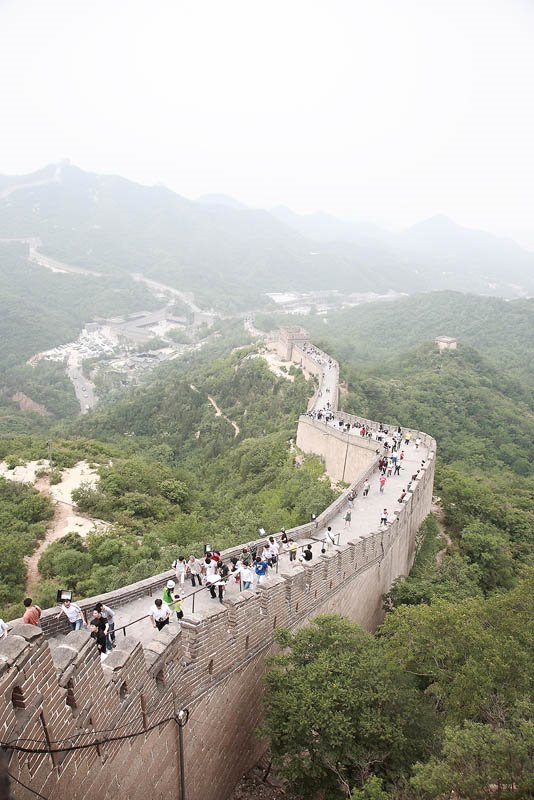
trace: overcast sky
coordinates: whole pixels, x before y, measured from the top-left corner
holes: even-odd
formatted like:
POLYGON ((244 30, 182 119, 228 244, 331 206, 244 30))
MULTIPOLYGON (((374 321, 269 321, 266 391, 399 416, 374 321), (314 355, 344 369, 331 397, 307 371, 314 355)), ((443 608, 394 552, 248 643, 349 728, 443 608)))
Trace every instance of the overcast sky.
POLYGON ((288 205, 300 213, 321 209, 346 218, 368 220, 396 229, 437 213, 445 213, 460 223, 511 236, 534 250, 534 0, 82 0, 0 0, 0 173, 26 173, 64 157, 90 171, 116 173, 146 184, 163 183, 188 198, 219 191, 254 206, 288 205))

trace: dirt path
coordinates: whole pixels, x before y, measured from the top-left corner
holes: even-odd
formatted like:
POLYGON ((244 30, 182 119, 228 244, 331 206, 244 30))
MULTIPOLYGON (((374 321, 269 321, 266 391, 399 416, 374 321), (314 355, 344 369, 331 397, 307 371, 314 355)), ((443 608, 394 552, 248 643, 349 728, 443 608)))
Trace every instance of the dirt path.
MULTIPOLYGON (((65 535, 65 528, 68 523, 68 517, 72 513, 72 509, 64 503, 56 502, 54 510, 54 516, 43 540, 31 556, 25 558, 26 568, 26 592, 28 596, 32 596, 32 591, 41 578, 38 568, 38 563, 41 556, 47 547, 53 542, 61 538, 65 535)), ((49 497, 49 491, 44 491, 39 487, 35 487, 44 495, 49 497)))
POLYGON ((224 415, 214 399, 214 398, 208 395, 208 400, 212 405, 216 412, 215 416, 220 416, 228 422, 234 429, 234 438, 238 436, 240 432, 240 429, 236 422, 232 421, 225 415, 224 415))
POLYGON ((111 523, 85 516, 79 513, 72 499, 71 491, 83 484, 94 486, 98 480, 97 470, 84 461, 79 462, 73 467, 62 470, 62 479, 59 484, 51 485, 48 475, 36 477, 40 470, 49 468, 48 460, 30 461, 10 469, 4 461, 0 462, 0 475, 9 480, 33 485, 37 491, 53 503, 54 515, 45 533, 45 537, 34 552, 24 559, 26 567, 26 592, 30 595, 40 579, 38 564, 40 557, 49 545, 71 532, 78 533, 82 538, 95 531, 105 531, 110 527, 111 523))
POLYGON ((444 523, 444 512, 442 506, 433 501, 431 508, 432 513, 435 515, 438 527, 438 535, 441 541, 445 542, 446 546, 436 554, 436 565, 440 568, 444 556, 452 545, 452 540, 446 531, 444 523))

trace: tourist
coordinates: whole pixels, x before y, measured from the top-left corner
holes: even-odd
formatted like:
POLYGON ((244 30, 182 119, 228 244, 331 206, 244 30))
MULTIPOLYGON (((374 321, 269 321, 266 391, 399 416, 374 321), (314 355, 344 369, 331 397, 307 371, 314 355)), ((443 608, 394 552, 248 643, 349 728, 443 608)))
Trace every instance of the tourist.
POLYGON ((350 528, 351 524, 351 519, 352 513, 350 507, 346 512, 344 516, 344 523, 345 521, 344 527, 346 528, 350 528))
POLYGON ((258 585, 264 585, 265 581, 267 575, 268 565, 267 561, 261 559, 258 555, 256 558, 254 570, 257 578, 258 585))
POLYGON ((7 637, 8 631, 8 626, 4 621, 4 620, 0 618, 0 638, 2 639, 7 637))
POLYGON ((30 625, 40 626, 40 618, 42 613, 42 609, 38 605, 34 605, 32 599, 28 597, 24 599, 24 605, 26 609, 22 618, 22 622, 30 625))
POLYGON ((93 616, 90 623, 91 632, 91 636, 96 639, 100 652, 104 654, 108 651, 112 651, 112 643, 109 637, 109 627, 107 621, 99 610, 95 608, 93 611, 93 616), (93 628, 98 628, 98 635, 93 637, 93 628), (100 647, 103 643, 103 649, 100 647))
POLYGON ((395 465, 394 472, 394 476, 400 476, 401 463, 399 460, 395 465))
POLYGON ((160 631, 161 631, 163 627, 169 624, 170 620, 170 608, 159 598, 155 600, 154 604, 151 608, 149 614, 152 626, 160 631))
POLYGON ((270 548, 273 555, 273 563, 275 563, 278 559, 278 557, 280 549, 280 545, 275 539, 273 536, 270 536, 269 539, 270 548))
POLYGON ((252 588, 254 576, 253 570, 251 568, 248 564, 243 564, 240 568, 239 572, 242 583, 243 590, 248 590, 252 588))
POLYGON ((202 563, 202 567, 203 581, 204 585, 207 585, 207 578, 216 574, 217 568, 217 561, 211 559, 210 553, 208 553, 202 563))
POLYGON ((397 501, 399 504, 403 502, 407 494, 407 493, 406 489, 403 489, 401 494, 397 501))
POLYGON ((416 449, 420 449, 419 448, 421 444, 421 438, 418 436, 415 441, 415 445, 416 449))
POLYGON ((294 562, 296 560, 298 547, 297 543, 291 538, 288 540, 289 556, 290 562, 294 562))
POLYGON ((328 526, 326 532, 325 537, 323 541, 326 547, 326 551, 331 551, 335 542, 335 536, 332 530, 332 526, 328 526))
POLYGON ((370 484, 368 480, 367 479, 364 481, 363 488, 363 496, 365 499, 368 495, 370 487, 370 484))
POLYGON ((240 570, 243 565, 241 561, 235 557, 232 557, 230 560, 231 565, 229 569, 229 572, 234 579, 235 583, 238 585, 241 579, 241 575, 240 570))
POLYGON ((387 524, 388 520, 388 510, 384 507, 380 520, 380 527, 384 526, 387 524))
POLYGON ((115 612, 109 607, 98 601, 95 605, 95 610, 99 612, 106 621, 108 626, 108 632, 110 644, 110 649, 116 647, 115 640, 115 612))
POLYGON ((222 603, 223 601, 223 595, 225 587, 225 583, 217 571, 206 575, 205 584, 209 591, 212 599, 217 599, 216 587, 218 590, 218 594, 219 602, 222 603))
POLYGON ((303 550, 298 560, 302 563, 306 562, 310 562, 313 558, 312 544, 308 544, 303 550))
POLYGON ((97 645, 101 657, 106 655, 107 651, 107 639, 106 634, 100 624, 98 620, 92 620, 90 624, 90 635, 95 641, 97 645))
POLYGON ((183 587, 185 580, 186 573, 187 569, 187 564, 186 560, 184 556, 179 556, 173 563, 173 569, 175 569, 176 577, 177 582, 183 587))
POLYGON ((379 479, 380 493, 382 493, 384 492, 384 488, 387 480, 385 475, 383 474, 382 474, 379 479))
POLYGON ((191 579, 193 589, 196 585, 196 581, 198 581, 198 585, 201 586, 201 564, 199 560, 193 555, 191 555, 188 561, 186 570, 191 579))
POLYGON ((282 545, 285 546, 288 544, 288 537, 285 528, 283 528, 282 527, 280 540, 282 545))
POLYGON ((73 631, 81 629, 83 623, 87 624, 87 620, 85 614, 80 607, 69 599, 65 599, 57 616, 58 620, 62 614, 66 616, 73 631))
POLYGON ((162 594, 162 600, 171 610, 175 610, 177 615, 179 621, 183 616, 183 612, 181 606, 181 599, 179 594, 175 594, 175 582, 172 580, 168 580, 162 594))

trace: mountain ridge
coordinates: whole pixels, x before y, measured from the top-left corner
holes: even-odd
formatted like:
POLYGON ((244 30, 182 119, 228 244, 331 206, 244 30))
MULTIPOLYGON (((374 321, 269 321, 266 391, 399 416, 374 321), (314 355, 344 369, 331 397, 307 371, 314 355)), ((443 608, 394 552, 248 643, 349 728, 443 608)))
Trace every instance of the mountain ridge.
POLYGON ((268 305, 267 291, 309 291, 333 288, 343 291, 422 291, 452 289, 504 296, 522 296, 534 293, 534 255, 492 234, 467 230, 447 220, 443 235, 443 217, 423 221, 397 236, 365 224, 344 222, 322 212, 303 216, 282 208, 271 210, 249 208, 225 195, 210 195, 196 202, 162 186, 143 186, 120 176, 89 173, 64 161, 27 176, 0 177, 0 238, 41 237, 43 253, 72 264, 109 273, 138 272, 196 294, 199 300, 236 310, 268 305), (436 227, 442 231, 439 248, 428 241, 436 227))

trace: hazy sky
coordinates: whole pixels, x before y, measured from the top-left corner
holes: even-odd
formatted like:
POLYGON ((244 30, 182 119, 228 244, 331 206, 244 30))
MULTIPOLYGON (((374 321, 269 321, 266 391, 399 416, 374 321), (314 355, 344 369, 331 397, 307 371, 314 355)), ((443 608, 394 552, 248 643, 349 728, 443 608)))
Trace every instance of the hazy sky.
POLYGON ((464 224, 510 235, 534 250, 534 0, 89 0, 0 0, 0 173, 25 173, 64 157, 89 171, 117 173, 143 183, 162 183, 189 197, 221 191, 257 207, 285 204, 302 213, 319 209, 352 219, 367 219, 395 229, 436 213, 444 213, 464 224))

